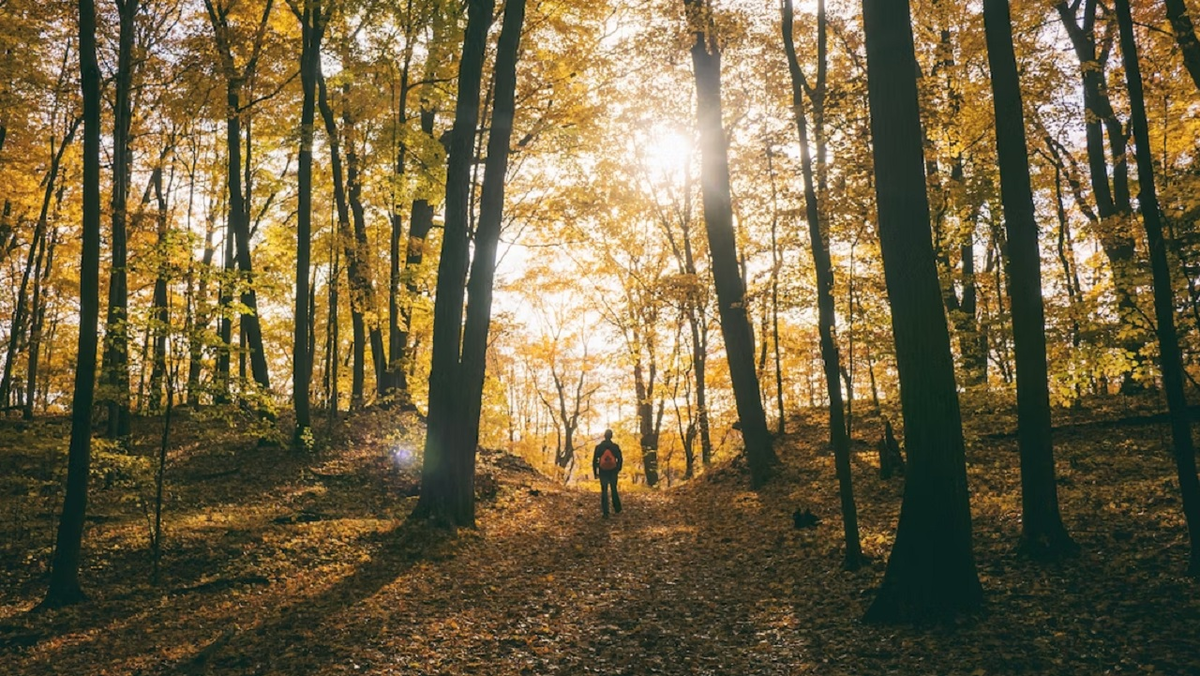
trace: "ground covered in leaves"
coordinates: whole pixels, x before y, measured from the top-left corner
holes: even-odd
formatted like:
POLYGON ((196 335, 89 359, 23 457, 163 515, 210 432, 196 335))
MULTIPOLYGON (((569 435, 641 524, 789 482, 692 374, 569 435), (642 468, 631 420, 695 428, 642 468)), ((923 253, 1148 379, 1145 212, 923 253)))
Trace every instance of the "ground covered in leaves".
MULTIPOLYGON (((841 528, 833 469, 818 414, 796 423, 778 443, 782 473, 763 490, 752 493, 737 461, 716 467, 703 478, 667 491, 624 486, 624 512, 602 521, 594 485, 568 489, 549 482, 515 458, 494 452, 481 455, 479 529, 451 535, 404 522, 415 492, 413 469, 403 465, 414 443, 385 411, 365 414, 347 424, 338 444, 304 456, 257 442, 237 424, 182 415, 167 468, 166 528, 161 576, 154 581, 147 544, 151 467, 162 421, 143 420, 133 455, 99 453, 82 575, 92 600, 81 607, 31 613, 43 591, 60 491, 64 421, 0 424, 0 673, 5 674, 735 674, 1200 674, 1200 589, 1186 576, 1186 536, 1163 423, 1146 418, 1148 407, 1121 400, 1055 416, 1060 490, 1066 523, 1083 549, 1077 559, 1041 565, 1015 556, 1020 506, 1014 420, 1002 410, 968 416, 968 456, 977 559, 988 605, 954 624, 914 628, 866 626, 859 621, 881 580, 897 517, 903 479, 880 480, 869 444, 858 444, 854 465, 862 538, 871 561, 856 573, 841 570, 841 528), (812 509, 821 522, 797 531, 790 516, 796 508, 812 509)), ((878 424, 867 420, 854 436, 874 441, 878 424)))

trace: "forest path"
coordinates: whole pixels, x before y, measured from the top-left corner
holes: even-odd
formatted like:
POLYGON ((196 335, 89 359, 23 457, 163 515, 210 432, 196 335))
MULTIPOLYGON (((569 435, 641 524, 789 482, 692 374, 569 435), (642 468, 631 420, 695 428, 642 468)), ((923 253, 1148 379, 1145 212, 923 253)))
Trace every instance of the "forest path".
POLYGON ((762 504, 753 493, 744 493, 730 504, 716 504, 716 495, 701 492, 626 490, 622 513, 602 520, 596 492, 543 486, 511 496, 505 510, 482 514, 479 536, 468 535, 451 560, 419 565, 371 598, 370 605, 387 614, 385 625, 396 630, 367 631, 347 659, 347 671, 395 668, 399 673, 456 674, 674 674, 797 673, 796 634, 784 642, 780 630, 796 624, 787 600, 793 590, 773 574, 773 554, 756 551, 765 544, 774 550, 792 529, 784 514, 772 533, 718 525, 738 523, 729 513, 716 520, 708 510, 758 511, 762 504))

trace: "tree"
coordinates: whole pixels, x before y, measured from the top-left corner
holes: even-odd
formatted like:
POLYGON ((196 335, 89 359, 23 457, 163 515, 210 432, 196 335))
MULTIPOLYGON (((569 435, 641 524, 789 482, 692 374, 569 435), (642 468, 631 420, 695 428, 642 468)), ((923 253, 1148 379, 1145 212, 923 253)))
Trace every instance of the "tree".
POLYGON ((863 11, 880 239, 896 349, 902 411, 909 459, 900 518, 884 581, 864 619, 874 622, 908 622, 950 615, 977 607, 983 599, 971 549, 971 528, 962 431, 949 339, 930 235, 930 216, 923 178, 923 155, 916 82, 916 67, 908 2, 889 0, 863 0, 863 11))
POLYGON ((136 20, 140 7, 140 0, 116 0, 119 22, 117 69, 114 77, 115 89, 113 142, 113 176, 111 196, 111 250, 112 260, 109 287, 102 372, 108 411, 107 437, 121 440, 129 435, 130 395, 128 345, 128 299, 127 266, 128 254, 127 213, 132 157, 130 138, 133 113, 132 106, 134 70, 133 56, 136 20))
POLYGON ((1140 188, 1139 203, 1149 247, 1163 386, 1167 399, 1175 460, 1191 547, 1188 573, 1194 577, 1200 576, 1200 479, 1197 474, 1190 414, 1182 385, 1184 372, 1175 325, 1175 303, 1155 184, 1154 163, 1149 141, 1149 131, 1131 12, 1128 0, 1114 0, 1119 27, 1122 56, 1128 87, 1140 188))
POLYGON ((987 47, 992 83, 1002 200, 1008 240, 1009 293, 1012 310, 1013 334, 1017 376, 1018 438, 1021 457, 1022 498, 1022 550, 1035 557, 1052 557, 1077 550, 1063 525, 1059 511, 1053 454, 1038 232, 1029 169, 1020 86, 1013 45, 1008 0, 985 0, 983 7, 987 47))
POLYGON ((293 398, 295 417, 294 446, 301 448, 310 434, 311 420, 309 395, 312 367, 309 341, 310 321, 309 313, 310 291, 309 279, 312 237, 312 175, 314 126, 321 53, 320 46, 327 25, 330 8, 323 6, 320 0, 290 0, 290 7, 301 23, 302 43, 300 70, 303 99, 301 109, 299 163, 298 169, 297 260, 296 264, 293 345, 293 398))
POLYGON ((727 144, 722 118, 721 91, 721 58, 711 6, 707 0, 684 0, 687 25, 693 41, 691 51, 697 95, 697 116, 701 146, 701 184, 703 208, 722 333, 724 338, 741 430, 754 486, 762 486, 770 477, 777 459, 767 427, 754 360, 754 340, 747 310, 744 283, 740 273, 734 232, 727 144))
POLYGON ((472 0, 468 6, 468 20, 459 75, 458 97, 447 168, 446 211, 442 257, 439 264, 430 386, 430 399, 421 496, 413 515, 433 517, 456 526, 474 526, 474 468, 485 367, 495 260, 502 222, 505 182, 515 103, 516 64, 525 9, 524 0, 507 1, 496 56, 493 106, 473 259, 469 261, 467 224, 470 207, 470 168, 479 109, 479 93, 487 31, 491 20, 492 0, 472 0), (469 294, 464 328, 462 319, 464 296, 469 294))
POLYGON ((782 0, 782 31, 792 88, 792 104, 799 140, 805 206, 816 277, 820 340, 820 347, 829 399, 829 426, 839 484, 844 527, 845 549, 844 568, 855 571, 860 565, 862 557, 852 483, 849 435, 847 429, 839 379, 841 369, 837 343, 835 338, 836 324, 833 293, 834 277, 827 242, 827 233, 823 231, 809 148, 804 98, 805 91, 823 98, 825 85, 825 0, 818 0, 818 72, 815 88, 810 88, 797 58, 793 36, 794 16, 791 0, 782 0))
POLYGON ((78 7, 80 64, 83 105, 83 213, 82 228, 83 242, 80 267, 80 319, 65 497, 58 529, 47 595, 41 604, 46 608, 73 604, 86 599, 78 579, 84 522, 86 513, 91 443, 91 416, 95 390, 99 304, 100 227, 101 214, 100 191, 100 73, 96 53, 96 22, 94 0, 79 0, 78 7))
MULTIPOLYGON (((1099 42, 1096 30, 1097 0, 1076 0, 1071 4, 1061 0, 1055 7, 1071 41, 1080 64, 1083 94, 1086 149, 1091 185, 1099 219, 1096 228, 1098 238, 1110 263, 1114 290, 1121 320, 1127 327, 1136 328, 1139 312, 1136 303, 1136 275, 1135 244, 1127 229, 1132 210, 1128 177, 1127 145, 1128 133, 1112 106, 1105 81, 1104 70, 1111 44, 1111 37, 1099 42), (1111 166, 1105 154, 1105 136, 1108 141, 1111 166), (1079 19, 1076 14, 1082 2, 1083 13, 1079 19)), ((1136 361, 1143 342, 1134 331, 1128 331, 1120 346, 1136 361)), ((1121 389, 1127 392, 1137 387, 1128 368, 1121 389)))
MULTIPOLYGON (((264 390, 271 389, 258 312, 257 294, 252 278, 253 270, 250 246, 251 234, 249 205, 242 178, 242 141, 243 87, 254 75, 265 43, 273 0, 266 0, 251 42, 250 53, 244 64, 239 67, 235 58, 233 40, 237 34, 230 22, 230 15, 236 3, 217 4, 217 0, 204 0, 212 27, 226 89, 226 131, 228 210, 228 224, 226 240, 226 266, 230 269, 236 260, 237 269, 247 277, 240 299, 246 309, 241 314, 241 324, 249 347, 252 372, 255 382, 264 390)), ((222 319, 223 356, 218 361, 219 386, 228 394, 230 334, 229 319, 222 319)), ((227 295, 221 304, 226 307, 230 300, 227 295)))
POLYGON ((1198 40, 1184 0, 1164 0, 1168 17, 1181 53, 1184 64, 1197 88, 1200 89, 1200 40, 1198 40))

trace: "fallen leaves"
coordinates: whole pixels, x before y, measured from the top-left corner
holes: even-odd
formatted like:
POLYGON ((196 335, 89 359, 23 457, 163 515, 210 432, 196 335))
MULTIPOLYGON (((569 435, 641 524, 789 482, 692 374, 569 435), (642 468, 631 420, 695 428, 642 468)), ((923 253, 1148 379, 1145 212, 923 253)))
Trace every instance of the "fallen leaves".
POLYGON ((149 586, 138 516, 96 497, 117 518, 90 526, 87 579, 96 599, 85 607, 26 615, 41 586, 35 573, 17 563, 29 554, 4 549, 11 585, 0 591, 0 672, 16 675, 68 672, 87 674, 537 674, 944 674, 982 676, 1009 674, 1200 673, 1200 606, 1193 581, 1182 576, 1186 546, 1168 456, 1155 427, 1122 427, 1119 441, 1105 428, 1077 427, 1057 440, 1064 516, 1085 551, 1076 559, 1041 567, 1013 555, 1020 523, 1015 441, 990 439, 968 448, 977 560, 988 598, 985 613, 951 625, 920 628, 862 626, 858 621, 881 578, 894 531, 903 482, 876 478, 873 455, 858 454, 854 465, 864 549, 872 559, 855 574, 841 571, 841 528, 831 456, 823 451, 823 430, 816 424, 797 428, 780 442, 782 474, 760 492, 749 492, 736 469, 716 468, 711 477, 668 491, 627 490, 622 513, 601 521, 596 495, 548 483, 508 456, 489 453, 480 462, 495 481, 495 498, 480 507, 478 529, 453 536, 404 525, 410 480, 392 467, 380 433, 358 432, 363 441, 309 468, 283 451, 261 451, 245 473, 212 476, 229 453, 205 457, 202 444, 172 459, 177 498, 170 505, 164 587, 149 586), (822 520, 814 529, 795 530, 791 518, 797 505, 809 506, 822 520))

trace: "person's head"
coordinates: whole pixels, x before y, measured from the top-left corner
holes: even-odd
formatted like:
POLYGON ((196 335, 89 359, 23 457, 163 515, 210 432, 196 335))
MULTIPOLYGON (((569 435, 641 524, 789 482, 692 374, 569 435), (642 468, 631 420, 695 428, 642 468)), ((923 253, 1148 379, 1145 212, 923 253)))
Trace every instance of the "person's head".
POLYGON ((613 431, 610 429, 606 429, 604 433, 604 438, 607 440, 611 440, 613 435, 613 431))

